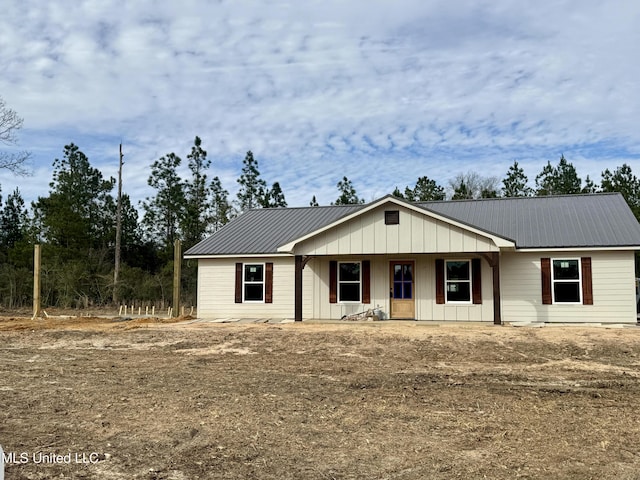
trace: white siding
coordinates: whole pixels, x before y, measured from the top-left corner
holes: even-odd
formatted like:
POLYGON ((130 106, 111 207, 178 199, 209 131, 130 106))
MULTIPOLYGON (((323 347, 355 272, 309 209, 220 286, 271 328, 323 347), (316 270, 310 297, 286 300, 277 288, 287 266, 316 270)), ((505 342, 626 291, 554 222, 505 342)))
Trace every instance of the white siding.
POLYGON ((497 251, 495 243, 489 238, 432 218, 424 214, 405 208, 386 205, 361 215, 301 243, 294 248, 297 255, 339 255, 406 254, 463 252, 467 253, 497 251), (400 225, 384 225, 384 211, 397 208, 400 212, 400 225))
POLYGON ((630 251, 588 252, 568 252, 560 253, 556 252, 526 253, 502 253, 501 258, 501 272, 503 321, 578 322, 597 322, 607 323, 636 322, 634 253, 630 251), (593 305, 581 305, 565 304, 543 305, 541 294, 541 258, 545 257, 552 258, 569 258, 592 257, 593 305))
MULTIPOLYGON (((326 319, 339 319, 345 315, 361 312, 371 308, 379 307, 387 319, 390 311, 389 293, 390 289, 390 260, 410 260, 415 262, 415 273, 416 320, 480 321, 493 322, 492 277, 490 266, 482 259, 482 293, 483 303, 479 305, 436 305, 435 300, 435 258, 453 258, 449 256, 417 255, 382 255, 378 256, 316 257, 310 260, 305 269, 313 273, 304 279, 304 288, 311 288, 313 299, 311 314, 313 318, 326 319), (330 260, 345 261, 354 261, 371 260, 371 304, 351 303, 329 303, 329 264, 330 260)), ((463 256, 458 255, 454 258, 472 258, 472 256, 463 256)))
MULTIPOLYGON (((501 254, 501 292, 503 321, 636 323, 634 253, 630 251, 612 251, 608 252, 577 252, 551 253, 510 252, 501 254), (561 258, 592 257, 593 305, 542 305, 540 260, 544 257, 561 258)), ((416 320, 493 322, 492 271, 486 261, 482 259, 482 305, 439 305, 435 303, 435 258, 472 258, 474 255, 401 255, 363 255, 312 257, 303 271, 303 318, 338 319, 345 315, 359 312, 378 306, 387 316, 390 310, 389 297, 390 283, 389 266, 390 260, 411 260, 415 262, 416 320), (366 259, 371 262, 371 304, 329 304, 329 260, 360 261, 366 259)), ((203 318, 294 318, 294 257, 249 258, 199 259, 198 278, 198 317, 203 318), (254 263, 273 262, 273 303, 235 303, 235 262, 254 263)), ((337 235, 334 242, 341 241, 337 235)))
MULTIPOLYGON (((307 264, 303 270, 303 319, 309 319, 313 318, 313 306, 314 284, 314 273, 312 269, 307 264)), ((314 260, 310 258, 309 263, 313 262, 314 260)), ((293 284, 294 280, 292 277, 291 281, 293 284)), ((293 294, 293 288, 292 291, 293 294)))
MULTIPOLYGON (((294 274, 295 268, 294 257, 252 258, 199 259, 198 264, 198 318, 294 318, 294 274), (273 303, 235 303, 235 262, 252 263, 273 262, 273 303)), ((304 295, 304 282, 306 274, 303 278, 303 297, 304 295)))
POLYGON ((493 322, 493 301, 492 270, 488 263, 482 258, 481 263, 482 295, 482 304, 475 305, 443 304, 437 304, 435 300, 435 258, 466 259, 470 259, 474 256, 466 256, 462 254, 438 256, 426 257, 427 267, 423 272, 428 288, 421 306, 419 319, 423 320, 448 321, 466 321, 493 322))

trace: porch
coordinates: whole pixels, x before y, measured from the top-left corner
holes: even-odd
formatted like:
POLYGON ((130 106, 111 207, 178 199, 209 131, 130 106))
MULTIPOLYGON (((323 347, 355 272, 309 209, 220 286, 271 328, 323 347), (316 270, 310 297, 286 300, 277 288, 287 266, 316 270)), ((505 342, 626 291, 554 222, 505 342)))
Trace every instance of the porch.
POLYGON ((497 325, 502 325, 500 290, 500 252, 483 252, 450 254, 364 255, 334 256, 327 255, 309 256, 295 255, 294 321, 313 318, 340 320, 343 316, 378 308, 381 319, 439 321, 491 322, 497 325))

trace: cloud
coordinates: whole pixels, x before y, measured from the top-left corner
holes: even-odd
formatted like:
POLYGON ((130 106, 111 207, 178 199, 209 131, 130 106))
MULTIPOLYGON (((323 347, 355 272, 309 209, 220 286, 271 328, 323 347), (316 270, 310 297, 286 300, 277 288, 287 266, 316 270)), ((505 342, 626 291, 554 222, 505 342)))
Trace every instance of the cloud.
POLYGON ((532 180, 548 159, 555 163, 562 153, 577 166, 580 175, 599 179, 599 171, 626 163, 640 171, 640 98, 636 93, 640 67, 636 61, 640 32, 636 27, 640 6, 624 1, 603 2, 413 1, 207 2, 203 1, 155 2, 82 1, 70 8, 67 2, 55 0, 42 4, 29 0, 9 3, 0 21, 0 95, 26 119, 20 145, 33 151, 39 181, 15 179, 0 171, 0 183, 5 191, 22 182, 27 198, 46 194, 46 173, 66 143, 75 142, 107 176, 113 175, 120 141, 125 145, 125 189, 137 201, 150 193, 146 186, 150 163, 172 150, 185 159, 195 135, 199 135, 214 164, 209 176, 220 175, 226 188, 234 193, 244 154, 251 148, 268 183, 280 182, 290 205, 306 205, 314 194, 325 204, 337 199, 336 183, 346 174, 366 200, 412 184, 424 174, 446 185, 449 178, 471 169, 501 176, 516 158, 532 180))

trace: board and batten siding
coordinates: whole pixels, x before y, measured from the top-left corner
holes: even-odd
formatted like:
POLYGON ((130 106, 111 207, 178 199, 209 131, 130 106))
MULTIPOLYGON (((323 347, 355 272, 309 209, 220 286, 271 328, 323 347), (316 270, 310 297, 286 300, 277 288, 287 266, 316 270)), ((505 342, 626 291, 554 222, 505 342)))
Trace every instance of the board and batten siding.
POLYGON ((499 250, 491 239, 403 207, 386 205, 372 210, 334 227, 302 242, 295 247, 295 253, 299 255, 355 255, 378 254, 404 254, 464 252, 486 252, 499 250), (399 210, 400 222, 396 225, 385 225, 385 210, 399 210))
POLYGON ((635 280, 634 251, 568 252, 526 252, 502 253, 501 259, 502 310, 504 322, 521 321, 569 323, 573 322, 610 323, 636 323, 635 280), (559 304, 543 305, 541 287, 541 258, 560 259, 590 257, 592 262, 592 277, 593 305, 559 304))
POLYGON ((485 260, 481 261, 482 275, 482 305, 466 304, 451 304, 437 305, 435 297, 435 258, 464 259, 472 259, 474 255, 393 255, 330 257, 317 257, 311 258, 305 269, 314 273, 303 281, 305 292, 304 309, 312 318, 325 319, 339 319, 343 316, 361 312, 378 307, 383 311, 383 318, 388 319, 390 310, 390 261, 395 260, 407 260, 415 262, 414 282, 415 288, 416 320, 447 321, 480 321, 493 322, 492 276, 491 268, 485 260), (343 261, 356 261, 369 260, 371 267, 370 283, 371 287, 371 304, 353 303, 329 303, 329 264, 330 260, 343 261), (307 311, 309 303, 312 307, 311 312, 307 311))
MULTIPOLYGON (((481 293, 482 303, 477 305, 437 304, 434 297, 425 301, 422 310, 426 319, 445 321, 456 321, 493 322, 493 286, 492 269, 485 259, 481 259, 481 275, 482 291, 481 293)), ((466 256, 463 254, 453 254, 442 256, 433 256, 430 260, 430 270, 434 274, 428 274, 433 286, 430 289, 431 295, 435 296, 435 259, 440 258, 452 260, 457 259, 470 259, 474 256, 466 256)))
MULTIPOLYGON (((198 318, 294 318, 294 280, 295 262, 294 257, 241 257, 237 258, 198 259, 198 318), (236 262, 247 263, 273 263, 273 303, 254 302, 235 303, 235 266, 236 262)), ((303 292, 305 281, 310 284, 309 274, 303 271, 303 292)))

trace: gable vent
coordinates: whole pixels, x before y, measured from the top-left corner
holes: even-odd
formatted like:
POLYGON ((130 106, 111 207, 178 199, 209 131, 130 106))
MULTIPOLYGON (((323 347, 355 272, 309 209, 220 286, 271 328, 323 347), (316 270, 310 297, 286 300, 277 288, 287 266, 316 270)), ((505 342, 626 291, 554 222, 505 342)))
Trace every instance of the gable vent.
POLYGON ((388 225, 398 225, 399 223, 399 211, 397 210, 393 210, 389 211, 385 211, 385 224, 388 225))

